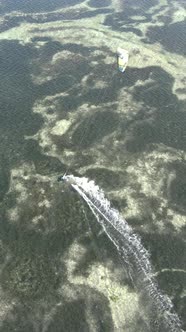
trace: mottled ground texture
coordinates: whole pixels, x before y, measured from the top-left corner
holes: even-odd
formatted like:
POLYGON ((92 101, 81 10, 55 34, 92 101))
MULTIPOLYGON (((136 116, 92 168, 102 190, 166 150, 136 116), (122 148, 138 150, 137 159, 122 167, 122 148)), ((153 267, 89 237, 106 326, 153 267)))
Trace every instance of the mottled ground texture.
POLYGON ((182 327, 186 329, 186 246, 185 242, 186 224, 186 110, 185 105, 186 67, 185 54, 186 50, 185 15, 184 1, 172 0, 64 0, 26 0, 0 0, 1 17, 0 22, 0 89, 1 93, 0 104, 0 332, 96 332, 169 332, 162 329, 159 319, 132 283, 116 250, 99 228, 91 213, 74 191, 57 181, 57 177, 66 171, 75 175, 86 176, 92 179, 104 189, 106 195, 140 236, 144 245, 149 251, 160 288, 173 300, 174 308, 182 322, 182 327), (124 74, 117 71, 116 50, 118 46, 128 49, 130 56, 128 66, 124 74))

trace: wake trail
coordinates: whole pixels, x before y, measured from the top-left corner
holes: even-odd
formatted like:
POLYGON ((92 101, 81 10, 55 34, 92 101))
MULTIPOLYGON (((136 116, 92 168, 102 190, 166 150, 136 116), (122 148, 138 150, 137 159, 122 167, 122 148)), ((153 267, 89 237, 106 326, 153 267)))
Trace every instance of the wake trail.
POLYGON ((86 178, 75 177, 72 175, 65 175, 61 178, 63 180, 72 186, 88 205, 91 210, 109 238, 116 248, 122 259, 134 284, 140 292, 151 300, 154 310, 156 310, 158 317, 161 322, 161 327, 164 326, 169 332, 181 332, 181 324, 178 315, 173 310, 173 305, 169 297, 161 293, 159 289, 156 281, 153 276, 153 272, 149 257, 149 253, 142 245, 140 237, 136 235, 123 217, 119 213, 116 209, 112 208, 110 202, 106 199, 103 191, 92 181, 90 181, 86 178))

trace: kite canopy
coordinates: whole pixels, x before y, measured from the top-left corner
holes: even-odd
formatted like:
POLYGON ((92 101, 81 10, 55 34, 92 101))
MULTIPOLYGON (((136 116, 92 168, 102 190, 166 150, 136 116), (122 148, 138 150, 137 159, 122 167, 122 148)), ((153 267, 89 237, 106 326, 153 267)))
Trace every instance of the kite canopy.
POLYGON ((119 71, 123 73, 125 70, 128 62, 129 56, 129 52, 126 50, 119 47, 118 46, 117 53, 117 59, 118 67, 119 71))

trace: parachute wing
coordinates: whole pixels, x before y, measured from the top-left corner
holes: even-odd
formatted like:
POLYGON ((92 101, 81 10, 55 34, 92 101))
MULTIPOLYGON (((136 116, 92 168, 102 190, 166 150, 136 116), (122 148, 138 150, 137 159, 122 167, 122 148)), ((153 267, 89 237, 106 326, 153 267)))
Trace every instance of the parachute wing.
POLYGON ((129 52, 126 50, 119 47, 118 46, 117 53, 117 59, 118 67, 119 71, 123 73, 125 70, 126 69, 129 58, 129 52))

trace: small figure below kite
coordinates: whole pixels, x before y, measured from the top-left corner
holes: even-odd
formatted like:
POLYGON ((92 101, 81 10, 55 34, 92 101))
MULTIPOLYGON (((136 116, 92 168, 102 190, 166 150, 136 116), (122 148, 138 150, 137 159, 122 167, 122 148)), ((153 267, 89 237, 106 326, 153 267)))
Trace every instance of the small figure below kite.
POLYGON ((119 71, 123 73, 125 70, 128 62, 129 56, 129 52, 126 50, 119 47, 118 46, 117 53, 117 59, 118 67, 119 71))

